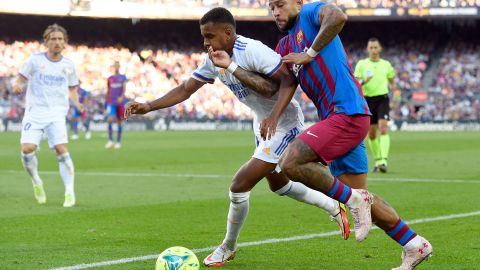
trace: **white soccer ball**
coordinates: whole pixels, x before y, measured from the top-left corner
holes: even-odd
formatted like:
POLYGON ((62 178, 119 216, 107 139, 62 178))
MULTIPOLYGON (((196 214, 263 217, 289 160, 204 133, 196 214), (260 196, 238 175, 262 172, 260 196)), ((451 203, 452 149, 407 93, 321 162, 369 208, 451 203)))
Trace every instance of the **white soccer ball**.
POLYGON ((177 246, 168 248, 161 253, 158 258, 156 264, 156 270, 197 270, 200 268, 198 259, 194 253, 190 250, 183 247, 177 246))

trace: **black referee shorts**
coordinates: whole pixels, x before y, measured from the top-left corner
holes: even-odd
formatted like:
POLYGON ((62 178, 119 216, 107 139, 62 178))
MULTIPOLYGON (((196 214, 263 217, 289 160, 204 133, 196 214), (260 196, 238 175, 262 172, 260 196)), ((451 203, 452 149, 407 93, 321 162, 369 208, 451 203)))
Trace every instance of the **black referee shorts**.
POLYGON ((378 119, 390 120, 390 115, 389 117, 390 111, 390 103, 388 94, 383 95, 370 97, 365 97, 371 113, 372 113, 370 124, 372 125, 374 124, 378 124, 378 119))

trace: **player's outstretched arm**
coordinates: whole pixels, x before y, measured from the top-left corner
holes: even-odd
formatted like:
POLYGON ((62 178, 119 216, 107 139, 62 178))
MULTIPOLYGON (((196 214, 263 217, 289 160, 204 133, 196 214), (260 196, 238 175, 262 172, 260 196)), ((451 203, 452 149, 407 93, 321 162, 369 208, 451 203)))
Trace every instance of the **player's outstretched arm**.
POLYGON ((275 133, 278 120, 292 99, 296 90, 298 83, 293 73, 289 70, 285 64, 284 64, 272 75, 272 79, 279 82, 279 95, 277 100, 269 116, 262 121, 260 125, 260 133, 261 137, 265 140, 269 140, 275 133))
MULTIPOLYGON (((268 98, 276 94, 279 88, 278 82, 269 79, 266 75, 246 70, 238 66, 236 66, 234 70, 229 70, 239 80, 246 86, 261 95, 268 98)), ((211 61, 217 66, 228 70, 228 68, 232 62, 230 57, 227 52, 218 50, 219 51, 214 51, 210 49, 209 54, 211 61)))
POLYGON ((316 57, 321 50, 333 40, 341 31, 348 18, 347 16, 340 8, 333 4, 328 4, 319 10, 318 19, 320 26, 319 31, 314 41, 311 46, 306 53, 292 53, 283 57, 284 63, 293 63, 298 65, 310 63, 312 59, 316 57))
POLYGON ((171 90, 163 96, 151 102, 143 103, 139 103, 135 102, 127 104, 127 107, 124 114, 126 121, 132 115, 142 115, 147 113, 153 111, 173 106, 186 100, 194 93, 206 83, 197 80, 193 78, 189 78, 189 79, 171 90))

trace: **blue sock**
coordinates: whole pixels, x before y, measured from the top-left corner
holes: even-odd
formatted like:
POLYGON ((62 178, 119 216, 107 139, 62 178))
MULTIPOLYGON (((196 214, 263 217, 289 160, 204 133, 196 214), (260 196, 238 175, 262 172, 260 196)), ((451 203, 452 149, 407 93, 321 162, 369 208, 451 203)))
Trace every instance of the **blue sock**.
POLYGON ((331 187, 327 193, 325 194, 328 196, 340 202, 345 204, 348 201, 351 196, 352 192, 351 188, 340 181, 335 177, 334 176, 334 181, 331 187))
POLYGON ((122 130, 122 124, 118 124, 117 140, 118 144, 119 142, 120 144, 122 132, 123 128, 122 130))
POLYGON ((417 235, 403 220, 399 219, 394 227, 390 229, 385 231, 391 238, 397 242, 402 246, 404 246, 412 239, 417 235))
POLYGON ((111 123, 109 123, 108 126, 108 135, 109 141, 113 141, 113 128, 111 123))
POLYGON ((72 130, 75 135, 79 134, 78 133, 78 123, 77 121, 73 121, 72 124, 72 130))

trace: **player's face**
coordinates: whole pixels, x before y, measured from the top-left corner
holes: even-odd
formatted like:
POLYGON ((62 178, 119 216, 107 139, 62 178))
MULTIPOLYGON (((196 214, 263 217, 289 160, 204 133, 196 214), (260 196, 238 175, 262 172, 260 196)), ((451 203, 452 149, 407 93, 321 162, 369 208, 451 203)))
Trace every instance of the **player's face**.
POLYGON ((214 51, 219 50, 226 50, 230 49, 228 47, 229 41, 233 38, 231 30, 226 24, 217 24, 210 22, 200 26, 201 34, 203 37, 203 44, 207 49, 212 48, 214 51))
POLYGON ((62 32, 51 32, 45 42, 45 44, 48 49, 49 52, 53 54, 60 54, 63 50, 65 47, 65 40, 64 36, 62 32))
POLYGON ((278 28, 282 31, 287 31, 291 29, 294 25, 303 3, 303 0, 269 0, 268 4, 278 28))
POLYGON ((378 41, 369 41, 367 47, 367 51, 370 57, 375 57, 379 56, 382 48, 378 41))

